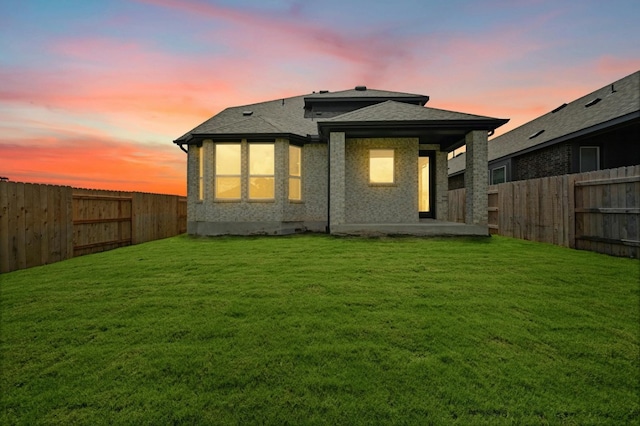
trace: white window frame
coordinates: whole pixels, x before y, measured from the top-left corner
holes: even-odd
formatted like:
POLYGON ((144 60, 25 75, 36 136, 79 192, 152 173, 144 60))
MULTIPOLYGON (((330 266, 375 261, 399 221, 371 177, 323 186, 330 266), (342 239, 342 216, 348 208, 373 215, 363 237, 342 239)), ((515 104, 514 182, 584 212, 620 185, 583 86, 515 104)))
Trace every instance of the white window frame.
POLYGON ((491 185, 496 185, 498 184, 507 182, 506 165, 502 166, 491 169, 491 185), (504 176, 504 180, 501 182, 496 183, 494 179, 494 172, 498 171, 496 170, 502 170, 504 171, 503 178, 504 176))

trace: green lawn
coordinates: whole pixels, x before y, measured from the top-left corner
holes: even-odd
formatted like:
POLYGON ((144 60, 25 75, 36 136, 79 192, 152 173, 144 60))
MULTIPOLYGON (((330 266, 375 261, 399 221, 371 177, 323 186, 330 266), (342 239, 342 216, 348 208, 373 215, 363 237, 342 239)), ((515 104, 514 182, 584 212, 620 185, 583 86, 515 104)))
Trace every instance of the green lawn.
POLYGON ((486 239, 336 238, 320 235, 281 237, 195 239, 182 236, 0 275, 1 379, 1 424, 346 424, 638 424, 640 420, 640 293, 639 262, 502 237, 486 239))

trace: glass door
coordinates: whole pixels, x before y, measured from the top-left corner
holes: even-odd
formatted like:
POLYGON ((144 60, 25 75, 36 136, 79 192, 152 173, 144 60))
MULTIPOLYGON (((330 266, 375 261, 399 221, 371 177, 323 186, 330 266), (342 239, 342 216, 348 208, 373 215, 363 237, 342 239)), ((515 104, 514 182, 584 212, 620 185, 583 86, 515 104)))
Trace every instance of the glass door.
POLYGON ((435 169, 433 160, 434 154, 432 151, 419 151, 418 174, 418 196, 419 218, 433 218, 434 216, 433 211, 435 195, 434 186, 435 169))

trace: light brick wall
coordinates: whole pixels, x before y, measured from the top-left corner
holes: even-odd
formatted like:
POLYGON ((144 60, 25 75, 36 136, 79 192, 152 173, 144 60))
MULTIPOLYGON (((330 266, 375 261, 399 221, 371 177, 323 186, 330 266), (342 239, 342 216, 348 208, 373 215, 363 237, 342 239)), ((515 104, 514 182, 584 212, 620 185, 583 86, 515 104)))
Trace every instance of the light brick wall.
POLYGON ((345 144, 345 133, 333 132, 330 135, 329 145, 330 165, 330 222, 337 225, 344 224, 346 220, 346 204, 345 194, 346 190, 345 179, 345 175, 346 171, 345 166, 346 159, 345 144))
POLYGON ((328 212, 328 148, 327 144, 305 144, 303 148, 302 169, 303 200, 304 206, 304 214, 303 219, 306 221, 326 221, 328 212))
POLYGON ((464 177, 465 177, 466 197, 466 223, 480 225, 488 225, 488 214, 487 210, 488 202, 487 194, 488 182, 488 148, 487 131, 472 131, 467 134, 465 138, 466 144, 466 167, 464 177))
MULTIPOLYGON (((417 138, 362 138, 346 140, 345 201, 345 223, 415 223, 419 222, 418 211, 418 166, 417 159, 419 142, 417 138), (369 183, 369 149, 394 149, 394 185, 373 185, 369 183)), ((334 219, 332 215, 332 224, 334 219)))
POLYGON ((436 153, 436 213, 435 219, 440 220, 448 220, 448 167, 447 153, 446 151, 442 152, 438 150, 436 153))

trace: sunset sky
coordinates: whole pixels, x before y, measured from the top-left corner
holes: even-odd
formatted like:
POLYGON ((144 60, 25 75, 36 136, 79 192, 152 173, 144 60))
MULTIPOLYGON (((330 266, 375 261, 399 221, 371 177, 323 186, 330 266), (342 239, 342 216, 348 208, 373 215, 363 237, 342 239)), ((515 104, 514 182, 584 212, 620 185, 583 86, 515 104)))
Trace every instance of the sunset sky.
POLYGON ((425 94, 431 97, 428 106, 512 120, 495 134, 499 134, 640 69, 640 0, 573 0, 473 1, 397 0, 393 1, 205 0, 0 0, 0 175, 16 181, 175 194, 186 194, 186 155, 171 142, 226 107, 327 90, 336 91, 364 85, 370 88, 425 94))

